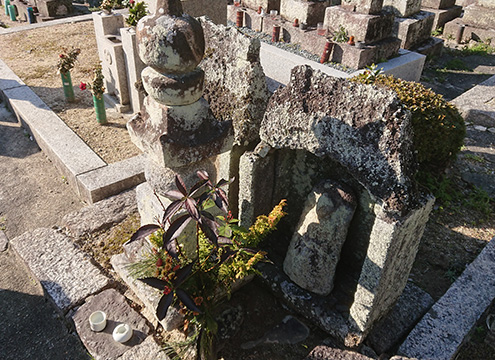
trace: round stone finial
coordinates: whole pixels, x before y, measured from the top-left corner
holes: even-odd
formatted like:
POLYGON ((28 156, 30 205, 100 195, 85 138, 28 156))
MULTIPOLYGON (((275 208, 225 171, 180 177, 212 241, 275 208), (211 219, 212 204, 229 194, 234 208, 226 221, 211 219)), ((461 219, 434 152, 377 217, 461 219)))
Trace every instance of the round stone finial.
POLYGON ((190 72, 197 67, 203 57, 205 47, 204 34, 200 23, 194 18, 186 14, 182 14, 182 6, 179 0, 159 0, 155 14, 144 18, 139 22, 136 29, 139 55, 143 62, 149 66, 160 72, 168 74, 178 74, 190 72))

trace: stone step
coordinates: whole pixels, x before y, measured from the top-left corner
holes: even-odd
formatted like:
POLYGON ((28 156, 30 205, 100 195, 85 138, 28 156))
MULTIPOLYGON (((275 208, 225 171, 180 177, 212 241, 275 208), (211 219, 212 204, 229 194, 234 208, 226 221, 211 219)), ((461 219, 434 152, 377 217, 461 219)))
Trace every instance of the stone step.
POLYGON ((71 238, 56 230, 45 228, 41 228, 23 234, 11 240, 11 244, 39 280, 46 291, 58 308, 64 312, 82 303, 85 298, 100 291, 110 285, 110 281, 96 266, 92 264, 88 256, 75 246, 71 238))
POLYGON ((399 354, 420 359, 452 359, 468 334, 477 321, 491 304, 495 296, 495 279, 494 275, 495 263, 495 237, 486 246, 477 258, 472 262, 438 302, 434 305, 413 330, 399 349, 399 354))

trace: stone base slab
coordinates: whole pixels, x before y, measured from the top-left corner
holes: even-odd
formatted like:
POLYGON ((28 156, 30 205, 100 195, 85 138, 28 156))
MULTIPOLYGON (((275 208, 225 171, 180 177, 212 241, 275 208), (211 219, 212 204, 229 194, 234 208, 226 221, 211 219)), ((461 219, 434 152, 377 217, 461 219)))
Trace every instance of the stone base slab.
POLYGON ((402 40, 401 48, 407 49, 411 49, 421 44, 430 37, 435 16, 432 12, 422 11, 411 17, 407 18, 396 18, 395 21, 393 35, 402 40))
POLYGON ((73 317, 77 332, 83 343, 95 360, 111 360, 116 359, 126 352, 142 343, 148 336, 151 330, 147 324, 145 319, 140 315, 127 303, 126 298, 114 289, 109 289, 87 299, 84 305, 78 308, 73 317), (91 330, 89 322, 89 316, 96 311, 104 311, 107 317, 107 323, 105 328, 100 332, 95 332, 91 330), (127 324, 132 328, 133 332, 132 337, 126 342, 122 344, 114 340, 112 336, 113 331, 118 325, 123 323, 127 324))
POLYGON ((420 0, 383 0, 383 10, 393 13, 397 16, 402 17, 409 17, 414 15, 418 13, 421 9, 422 1, 420 0))

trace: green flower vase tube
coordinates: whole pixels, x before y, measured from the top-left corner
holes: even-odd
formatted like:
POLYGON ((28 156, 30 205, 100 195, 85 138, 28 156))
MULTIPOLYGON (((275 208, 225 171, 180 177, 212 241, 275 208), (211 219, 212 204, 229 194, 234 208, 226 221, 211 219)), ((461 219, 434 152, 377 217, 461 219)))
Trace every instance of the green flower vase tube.
POLYGON ((96 115, 96 118, 99 124, 105 124, 107 123, 106 116, 105 104, 104 103, 103 95, 100 95, 100 97, 97 97, 97 96, 93 94, 93 98, 96 115))
POLYGON ((11 22, 12 21, 16 21, 16 11, 14 5, 8 5, 9 13, 11 22))
POLYGON ((67 101, 72 102, 75 100, 74 96, 74 92, 72 84, 70 72, 65 72, 67 73, 61 73, 61 77, 64 91, 64 94, 67 101))
POLYGON ((9 16, 9 10, 10 0, 5 0, 4 4, 5 8, 5 15, 9 16))

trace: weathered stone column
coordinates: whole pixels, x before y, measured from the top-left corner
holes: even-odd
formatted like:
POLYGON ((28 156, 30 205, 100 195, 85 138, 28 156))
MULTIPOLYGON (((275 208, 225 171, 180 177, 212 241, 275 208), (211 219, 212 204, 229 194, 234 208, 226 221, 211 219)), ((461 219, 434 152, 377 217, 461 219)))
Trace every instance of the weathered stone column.
MULTIPOLYGON (((196 181, 196 171, 200 169, 208 171, 213 180, 220 177, 228 178, 228 160, 220 163, 219 156, 230 150, 232 145, 231 123, 215 119, 206 100, 202 98, 203 91, 204 73, 198 66, 203 57, 205 46, 204 34, 200 23, 192 17, 183 13, 181 2, 177 0, 160 0, 154 15, 144 17, 137 25, 137 45, 140 58, 147 66, 142 72, 143 85, 147 93, 141 113, 130 120, 127 126, 132 140, 147 156, 145 175, 150 188, 146 193, 153 198, 153 191, 160 195, 173 188, 175 173, 180 174, 188 185, 196 181)), ((159 209, 145 210, 143 201, 140 211, 143 222, 151 222, 159 209)))

